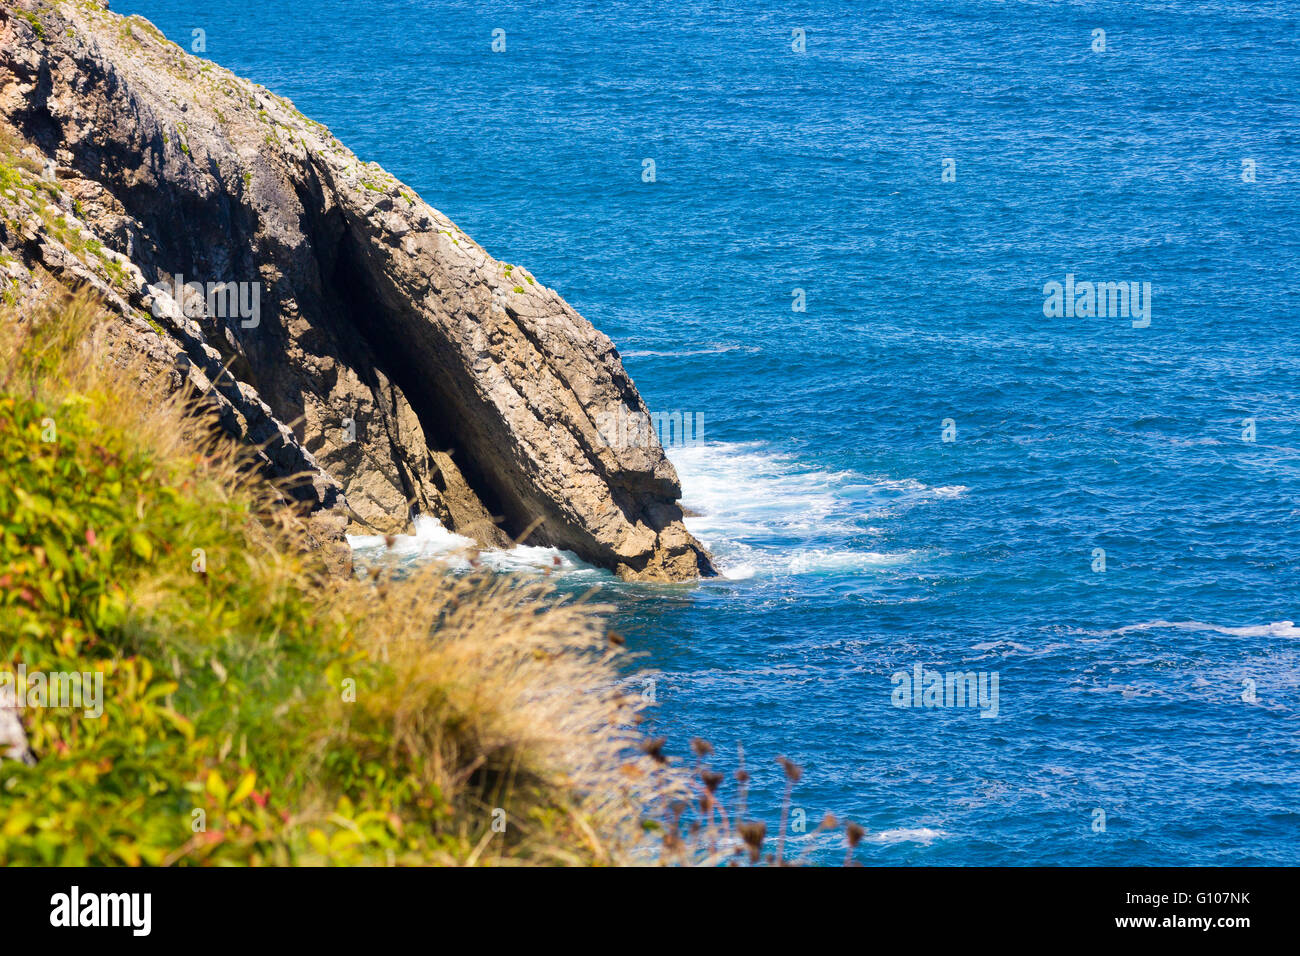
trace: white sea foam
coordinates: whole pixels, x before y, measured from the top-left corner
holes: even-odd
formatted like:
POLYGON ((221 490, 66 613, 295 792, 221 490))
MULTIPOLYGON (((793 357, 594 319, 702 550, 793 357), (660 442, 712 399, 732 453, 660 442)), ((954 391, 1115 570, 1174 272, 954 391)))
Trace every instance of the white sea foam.
POLYGON ((391 548, 383 536, 367 535, 348 535, 348 541, 353 550, 364 555, 386 553, 401 560, 437 560, 455 570, 471 569, 473 561, 490 568, 507 571, 549 570, 568 573, 598 573, 596 569, 569 552, 554 548, 519 545, 507 550, 480 550, 473 539, 454 533, 430 516, 418 516, 414 522, 414 535, 394 535, 391 548))
MULTIPOLYGON (((414 519, 414 535, 394 535, 391 552, 398 555, 437 554, 475 547, 473 540, 450 531, 435 519, 427 516, 420 516, 414 519)), ((347 535, 347 541, 354 550, 363 550, 387 548, 386 537, 379 535, 347 535)))
MULTIPOLYGON (((683 484, 683 503, 692 513, 686 520, 687 527, 713 552, 723 576, 733 581, 768 576, 881 570, 925 559, 920 551, 882 551, 870 546, 882 533, 870 523, 924 502, 958 497, 968 489, 960 485, 932 487, 913 479, 872 478, 850 471, 833 471, 806 466, 792 456, 775 452, 758 443, 707 442, 668 450, 683 484)), ((472 567, 471 560, 490 568, 515 571, 548 570, 567 574, 603 574, 571 553, 552 548, 519 546, 506 550, 480 550, 471 539, 448 530, 432 517, 417 517, 413 535, 396 535, 390 548, 382 535, 349 535, 349 544, 362 557, 387 554, 404 561, 437 560, 457 569, 472 567)))
POLYGON ((1174 622, 1159 620, 1126 626, 1108 631, 1101 632, 1102 636, 1118 636, 1133 632, 1167 629, 1198 631, 1216 633, 1243 638, 1258 637, 1278 637, 1293 638, 1300 637, 1300 629, 1291 621, 1280 621, 1267 624, 1232 627, 1193 621, 1184 621, 1174 622))
POLYGON ((923 502, 958 497, 968 489, 961 485, 933 487, 912 479, 873 478, 851 471, 833 471, 807 466, 792 456, 775 452, 760 444, 708 442, 671 448, 669 453, 682 481, 684 506, 692 513, 686 520, 687 528, 712 550, 725 577, 736 579, 773 575, 869 570, 911 563, 923 556, 913 551, 888 552, 866 546, 881 533, 871 523, 923 502))
POLYGON ((907 842, 915 842, 930 843, 937 839, 943 838, 949 835, 945 831, 922 827, 920 828, 900 828, 887 830, 874 833, 870 832, 864 837, 867 841, 883 844, 893 844, 907 842))

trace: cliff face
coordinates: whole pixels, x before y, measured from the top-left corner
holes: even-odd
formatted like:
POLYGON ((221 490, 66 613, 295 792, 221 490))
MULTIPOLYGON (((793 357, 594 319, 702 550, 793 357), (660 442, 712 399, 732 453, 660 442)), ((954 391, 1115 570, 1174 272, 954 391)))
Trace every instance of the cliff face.
POLYGON ((647 411, 610 341, 525 269, 501 263, 377 165, 360 161, 324 128, 269 91, 182 51, 141 18, 122 18, 90 3, 0 0, 0 129, 10 127, 8 176, 0 187, 0 265, 13 280, 8 296, 39 297, 42 280, 93 285, 122 317, 121 332, 136 347, 170 364, 212 403, 226 430, 262 448, 267 467, 279 475, 304 474, 300 495, 323 513, 345 515, 358 529, 405 532, 414 513, 435 516, 451 529, 494 547, 527 532, 528 543, 559 546, 632 579, 683 580, 713 573, 707 555, 683 527, 678 478, 653 434, 611 434, 602 423, 636 421, 647 411))

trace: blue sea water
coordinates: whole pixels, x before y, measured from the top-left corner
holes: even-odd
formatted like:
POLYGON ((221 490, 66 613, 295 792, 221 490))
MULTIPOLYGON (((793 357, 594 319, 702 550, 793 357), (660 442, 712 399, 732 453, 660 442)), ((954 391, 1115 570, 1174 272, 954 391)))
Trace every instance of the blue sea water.
MULTIPOLYGON (((829 811, 868 827, 856 858, 870 864, 1298 864, 1300 853, 1300 433, 1300 8, 1290 0, 1183 2, 579 2, 552 3, 130 0, 113 8, 145 15, 185 48, 202 28, 209 58, 268 86, 412 186, 500 259, 525 265, 612 338, 651 409, 699 414, 704 442, 673 449, 694 531, 712 548, 726 576, 694 587, 627 586, 591 569, 570 569, 571 586, 597 585, 639 661, 627 681, 655 695, 653 725, 680 757, 691 735, 711 739, 729 769, 741 743, 754 781, 749 806, 775 829, 783 785, 777 755, 804 767, 792 801, 812 823, 829 811), (1149 327, 1122 317, 1044 316, 1044 285, 1077 279, 1151 283, 1149 327), (895 707, 893 676, 916 667, 998 674, 998 709, 895 707)), ((842 860, 840 836, 797 838, 821 862, 842 860)))

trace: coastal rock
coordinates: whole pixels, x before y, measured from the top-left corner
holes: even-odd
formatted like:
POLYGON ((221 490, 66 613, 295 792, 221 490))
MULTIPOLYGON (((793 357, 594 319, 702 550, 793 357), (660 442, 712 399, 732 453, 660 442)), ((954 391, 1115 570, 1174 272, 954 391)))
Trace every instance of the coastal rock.
POLYGON ((101 290, 144 347, 182 352, 230 431, 260 448, 272 472, 304 476, 302 496, 312 507, 345 515, 350 530, 401 533, 421 514, 493 548, 516 540, 564 548, 630 579, 677 581, 714 573, 708 555, 682 524, 679 479, 652 432, 621 441, 600 425, 648 414, 611 341, 525 269, 498 262, 444 216, 375 164, 363 162, 285 99, 178 48, 142 17, 119 17, 94 3, 56 5, 0 0, 0 119, 49 187, 6 201, 0 242, 40 272, 101 290))

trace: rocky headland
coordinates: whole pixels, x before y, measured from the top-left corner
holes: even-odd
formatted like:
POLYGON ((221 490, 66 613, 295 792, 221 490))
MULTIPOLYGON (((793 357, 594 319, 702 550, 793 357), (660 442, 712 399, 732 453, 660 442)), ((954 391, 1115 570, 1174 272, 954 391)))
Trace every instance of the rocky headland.
POLYGON ((611 341, 524 267, 499 262, 408 187, 350 150, 279 95, 180 49, 143 18, 117 16, 100 3, 0 1, 0 273, 7 302, 35 306, 62 288, 89 287, 115 316, 114 335, 204 401, 223 430, 254 448, 267 474, 292 481, 323 544, 340 549, 343 531, 404 533, 421 514, 490 548, 516 541, 564 548, 629 580, 683 581, 714 573, 708 555, 683 526, 679 480, 653 433, 622 442, 602 431, 601 424, 648 414, 611 341))

